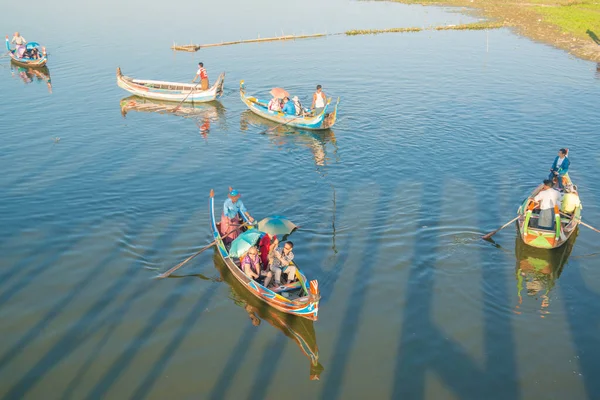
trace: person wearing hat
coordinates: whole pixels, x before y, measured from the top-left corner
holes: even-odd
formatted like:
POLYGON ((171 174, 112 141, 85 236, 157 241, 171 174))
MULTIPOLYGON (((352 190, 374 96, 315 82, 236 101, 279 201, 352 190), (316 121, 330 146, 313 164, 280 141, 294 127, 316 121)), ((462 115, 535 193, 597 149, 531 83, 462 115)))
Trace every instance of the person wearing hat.
POLYGON ((203 90, 208 90, 209 86, 209 82, 207 73, 205 68, 204 67, 202 62, 198 63, 198 68, 197 73, 192 82, 195 82, 197 78, 200 78, 201 88, 203 90))
POLYGON ((544 186, 540 192, 532 199, 539 204, 540 210, 538 222, 538 227, 544 229, 553 229, 553 218, 554 212, 553 210, 555 205, 560 205, 560 194, 557 190, 553 189, 553 182, 550 179, 544 180, 544 186))
POLYGON ((241 223, 240 214, 241 213, 245 214, 250 222, 255 221, 249 213, 240 199, 240 195, 238 191, 233 189, 230 186, 228 197, 224 202, 223 211, 221 218, 221 233, 223 235, 223 240, 226 244, 230 243, 239 236, 241 223))

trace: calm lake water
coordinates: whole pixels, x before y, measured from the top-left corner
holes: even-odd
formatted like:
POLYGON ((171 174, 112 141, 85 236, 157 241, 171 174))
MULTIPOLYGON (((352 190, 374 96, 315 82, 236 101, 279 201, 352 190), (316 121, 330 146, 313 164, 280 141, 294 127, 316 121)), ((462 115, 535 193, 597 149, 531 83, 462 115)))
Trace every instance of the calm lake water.
POLYGON ((172 42, 199 44, 284 34, 465 23, 475 20, 455 10, 375 2, 334 0, 279 4, 263 1, 96 2, 34 1, 26 18, 14 19, 22 4, 6 3, 0 19, 5 35, 17 30, 48 47, 52 94, 43 80, 11 69, 7 58, 0 59, 0 219, 0 398, 11 399, 265 399, 358 399, 362 398, 445 399, 579 399, 600 397, 600 235, 582 226, 575 239, 556 252, 537 252, 522 246, 512 226, 495 235, 496 247, 479 237, 509 221, 530 189, 545 177, 558 148, 570 147, 571 176, 581 191, 584 221, 600 227, 600 187, 593 183, 600 166, 599 112, 600 84, 594 64, 512 34, 511 30, 431 32, 348 37, 340 35, 320 39, 211 48, 194 53, 172 53, 172 42), (177 273, 180 278, 152 279, 210 242, 208 192, 213 187, 220 205, 229 185, 238 189, 254 217, 283 214, 302 227, 291 236, 297 260, 309 278, 320 280, 322 299, 318 323, 292 321, 250 300, 232 281, 211 250, 200 255, 177 273), (204 61, 212 81, 225 70, 225 93, 219 102, 205 106, 193 118, 131 110, 123 117, 119 102, 130 95, 116 86, 115 69, 138 78, 191 81, 198 61, 204 61), (249 93, 265 96, 271 87, 283 86, 306 102, 317 83, 328 95, 341 98, 338 122, 331 131, 313 133, 281 127, 265 135, 259 133, 275 125, 247 113, 237 91, 243 78, 249 93))

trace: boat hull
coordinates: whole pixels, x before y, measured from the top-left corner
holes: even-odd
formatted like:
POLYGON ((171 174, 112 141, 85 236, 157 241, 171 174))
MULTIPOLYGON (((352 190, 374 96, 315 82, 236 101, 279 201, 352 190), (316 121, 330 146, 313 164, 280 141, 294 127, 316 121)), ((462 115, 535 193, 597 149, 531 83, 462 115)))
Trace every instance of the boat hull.
MULTIPOLYGON (((519 216, 517 223, 518 229, 521 239, 525 244, 535 248, 548 249, 552 249, 560 247, 566 242, 576 229, 581 220, 581 205, 575 208, 573 214, 566 214, 560 211, 556 207, 554 219, 554 226, 553 230, 542 229, 535 227, 536 216, 533 212, 532 203, 533 199, 541 190, 543 186, 539 184, 523 202, 517 211, 519 216)), ((571 183, 570 178, 566 175, 569 184, 571 183)))
POLYGON ((132 94, 141 97, 155 100, 190 103, 198 103, 214 101, 222 95, 225 75, 225 73, 221 73, 215 84, 207 90, 200 90, 199 85, 165 81, 141 80, 131 78, 122 74, 120 68, 117 68, 117 82, 118 86, 132 94))
POLYGON ((323 130, 331 128, 335 123, 337 119, 337 110, 339 103, 339 97, 333 107, 331 104, 331 99, 328 99, 326 106, 322 112, 315 116, 307 117, 297 116, 269 110, 267 106, 268 102, 246 95, 244 81, 240 82, 240 96, 242 101, 248 108, 253 113, 271 121, 279 123, 283 125, 310 130, 323 130))
POLYGON ((211 218, 211 227, 217 250, 219 255, 229 270, 239 283, 242 284, 247 291, 272 307, 282 312, 315 321, 318 319, 318 309, 320 297, 318 290, 318 285, 316 281, 310 281, 310 290, 307 285, 308 281, 298 267, 297 272, 297 276, 303 290, 306 295, 296 300, 291 300, 263 286, 259 283, 250 278, 236 265, 234 261, 229 255, 221 236, 215 216, 214 207, 214 197, 211 189, 211 195, 209 199, 209 211, 211 218))
MULTIPOLYGON (((11 49, 8 37, 6 37, 5 42, 9 57, 11 58, 12 63, 18 66, 32 68, 41 68, 45 66, 47 62, 47 56, 45 48, 41 48, 40 55, 41 53, 41 57, 37 59, 24 58, 20 58, 15 54, 15 50, 11 49)), ((39 45, 36 43, 32 45, 40 50, 39 45)))

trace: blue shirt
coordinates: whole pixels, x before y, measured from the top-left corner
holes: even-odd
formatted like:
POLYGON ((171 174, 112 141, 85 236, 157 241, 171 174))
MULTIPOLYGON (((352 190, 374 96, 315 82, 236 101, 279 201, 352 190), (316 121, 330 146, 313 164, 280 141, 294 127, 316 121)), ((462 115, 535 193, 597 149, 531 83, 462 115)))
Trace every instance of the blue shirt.
POLYGON ((292 101, 288 101, 284 106, 282 110, 284 113, 294 115, 296 114, 296 110, 294 105, 292 101))
POLYGON ((236 203, 232 203, 234 202, 229 198, 227 198, 224 203, 223 210, 223 214, 227 217, 231 219, 231 218, 235 218, 237 216, 239 212, 246 213, 247 211, 243 203, 239 198, 236 203))

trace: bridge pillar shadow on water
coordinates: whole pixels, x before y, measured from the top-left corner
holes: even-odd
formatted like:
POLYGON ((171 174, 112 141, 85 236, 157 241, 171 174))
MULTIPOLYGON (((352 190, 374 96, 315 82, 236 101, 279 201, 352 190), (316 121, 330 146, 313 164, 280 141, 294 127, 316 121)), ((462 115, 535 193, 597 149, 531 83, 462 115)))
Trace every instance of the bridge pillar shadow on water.
MULTIPOLYGON (((500 302, 508 309, 509 296, 506 281, 498 271, 484 268, 482 272, 482 287, 494 287, 498 292, 493 294, 483 292, 484 345, 485 363, 483 368, 468 354, 468 350, 462 345, 448 338, 442 329, 432 320, 434 288, 436 270, 435 265, 439 236, 435 229, 440 226, 442 204, 439 189, 431 185, 426 185, 421 208, 418 218, 429 229, 420 229, 417 233, 413 258, 405 292, 406 304, 400 334, 392 394, 392 398, 425 399, 426 377, 429 373, 435 373, 451 392, 461 399, 519 399, 513 333, 510 324, 510 314, 500 315, 491 309, 491 305, 500 302)), ((480 212, 488 215, 491 211, 487 199, 481 199, 480 212)), ((500 220, 495 216, 494 220, 500 220)))
MULTIPOLYGON (((53 368, 57 366, 72 354, 86 342, 92 339, 92 333, 104 327, 107 316, 103 316, 103 312, 107 310, 114 301, 114 297, 123 291, 132 280, 139 275, 140 270, 133 274, 130 269, 126 268, 120 279, 116 279, 102 296, 95 301, 80 318, 59 337, 56 343, 44 354, 40 354, 36 363, 7 392, 5 399, 24 398, 53 368)), ((0 370, 5 369, 26 344, 39 337, 47 326, 63 312, 68 305, 85 293, 85 287, 101 274, 105 268, 114 263, 121 251, 120 247, 116 246, 113 251, 109 253, 95 265, 88 268, 90 272, 69 292, 53 306, 39 322, 23 335, 21 339, 0 358, 0 370)), ((109 369, 101 381, 102 387, 97 386, 90 395, 92 397, 107 392, 114 380, 116 370, 122 370, 123 366, 128 364, 140 348, 135 340, 119 360, 120 364, 109 369)), ((118 319, 108 331, 107 336, 115 329, 123 315, 135 300, 148 290, 146 285, 140 285, 127 299, 123 305, 108 316, 118 319)), ((155 242, 150 248, 167 247, 169 242, 176 236, 172 228, 166 230, 155 242)), ((182 216, 170 226, 178 227, 188 217, 182 216)), ((71 392, 76 381, 71 383, 65 395, 71 392)), ((107 338, 100 340, 99 346, 103 346, 107 338)), ((93 360, 88 360, 87 368, 93 360)), ((151 323, 157 322, 154 318, 151 323)))

